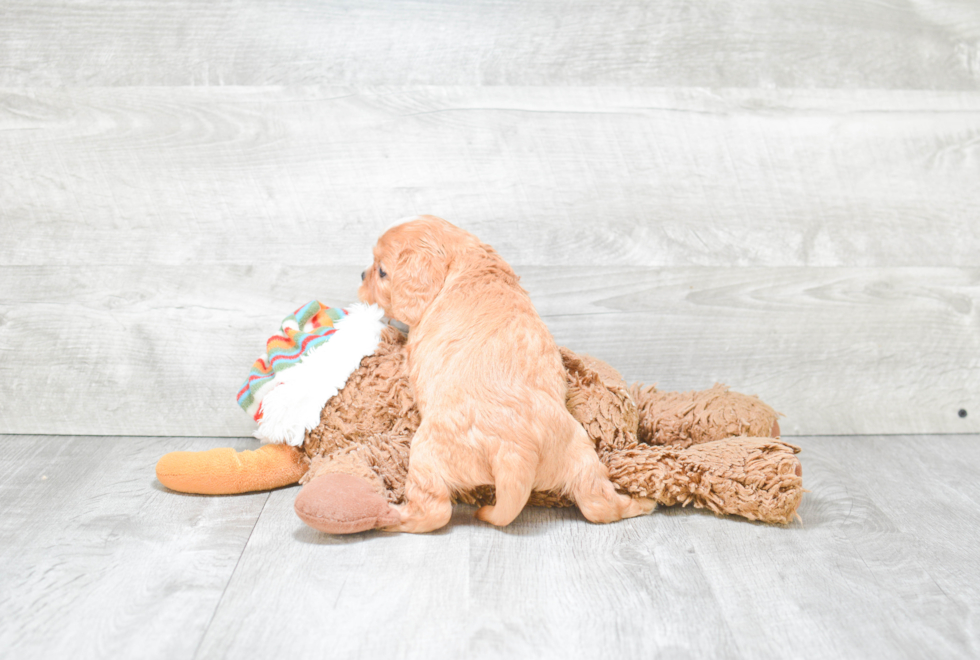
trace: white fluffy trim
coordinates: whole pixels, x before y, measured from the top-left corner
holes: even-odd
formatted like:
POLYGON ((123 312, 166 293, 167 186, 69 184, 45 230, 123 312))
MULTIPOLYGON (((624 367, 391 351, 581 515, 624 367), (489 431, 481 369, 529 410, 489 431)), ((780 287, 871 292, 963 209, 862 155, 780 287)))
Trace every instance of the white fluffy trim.
POLYGON ((319 424, 321 408, 343 388, 351 373, 358 368, 362 359, 376 351, 384 324, 381 320, 384 312, 379 306, 356 303, 351 307, 347 316, 336 323, 336 331, 328 341, 316 347, 303 357, 300 363, 282 371, 271 390, 262 400, 262 418, 254 436, 265 443, 284 443, 299 447, 304 441, 306 431, 314 428, 319 424))

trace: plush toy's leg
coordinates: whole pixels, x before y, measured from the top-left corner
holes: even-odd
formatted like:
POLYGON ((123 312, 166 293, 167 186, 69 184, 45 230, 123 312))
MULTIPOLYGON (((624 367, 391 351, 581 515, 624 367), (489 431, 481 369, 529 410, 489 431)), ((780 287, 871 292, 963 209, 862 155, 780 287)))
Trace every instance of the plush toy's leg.
POLYGON ((681 448, 734 436, 779 437, 778 413, 758 398, 731 391, 725 385, 717 384, 708 390, 687 392, 661 392, 655 388, 634 384, 630 389, 639 411, 639 424, 637 436, 640 442, 652 445, 668 445, 681 448))
POLYGON ((169 489, 181 492, 212 495, 235 494, 273 489, 298 482, 307 470, 308 464, 305 454, 300 449, 288 445, 266 444, 256 450, 239 452, 227 447, 198 452, 172 452, 162 457, 157 463, 156 474, 159 481, 169 489))
POLYGON ((305 484, 295 500, 294 509, 303 522, 317 530, 333 534, 350 534, 397 524, 400 519, 389 503, 395 497, 387 482, 403 480, 398 462, 390 460, 390 455, 405 438, 385 436, 379 436, 362 445, 352 445, 333 453, 314 458, 304 480, 305 484), (387 471, 378 470, 381 463, 387 471))
POLYGON ((735 437, 695 445, 685 449, 637 444, 630 448, 609 450, 604 458, 614 484, 635 495, 654 498, 663 505, 692 504, 698 508, 707 508, 718 514, 729 514, 770 523, 789 523, 795 515, 803 494, 801 465, 795 455, 800 450, 792 445, 768 438, 735 437))

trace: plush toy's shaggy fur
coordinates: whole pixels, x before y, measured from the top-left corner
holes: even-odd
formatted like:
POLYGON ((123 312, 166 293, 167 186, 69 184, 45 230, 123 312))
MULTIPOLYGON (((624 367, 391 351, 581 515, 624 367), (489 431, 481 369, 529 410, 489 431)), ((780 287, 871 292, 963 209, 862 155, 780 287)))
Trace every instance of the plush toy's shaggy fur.
MULTIPOLYGON (((586 430, 617 489, 635 496, 651 498, 664 505, 683 504, 771 523, 788 523, 794 516, 802 496, 802 472, 795 447, 769 436, 778 436, 777 414, 760 400, 717 386, 702 392, 672 393, 635 385, 629 389, 615 369, 600 361, 561 349, 568 382, 567 408, 586 430)), ((403 499, 411 442, 420 420, 407 377, 404 339, 394 328, 384 328, 377 351, 362 360, 341 391, 321 409, 319 425, 306 433, 302 448, 270 443, 254 451, 236 452, 228 448, 166 454, 157 464, 157 478, 168 488, 187 493, 228 494, 270 489, 300 482, 304 484, 294 506, 301 519, 316 529, 333 533, 349 533, 390 526, 399 519, 392 506, 403 499)), ((455 494, 455 500, 480 506, 494 503, 493 487, 483 486, 455 494)), ((573 503, 552 492, 533 492, 529 505, 569 506, 573 503)))
POLYGON ((304 484, 320 474, 339 473, 355 475, 366 479, 393 504, 399 502, 403 496, 411 438, 421 422, 407 378, 404 337, 391 326, 382 331, 381 340, 374 354, 365 358, 348 379, 346 386, 321 410, 320 425, 308 432, 303 448, 310 461, 310 467, 299 483, 304 484))
MULTIPOLYGON (((774 523, 787 523, 793 518, 803 493, 798 448, 768 436, 778 433, 777 414, 761 401, 718 386, 701 393, 660 393, 654 387, 627 387, 617 371, 605 363, 561 349, 569 385, 568 408, 589 434, 616 487, 634 496, 652 498, 665 505, 682 504, 774 523)), ((358 500, 381 496, 389 503, 399 503, 404 495, 411 439, 420 421, 408 382, 403 336, 388 327, 375 354, 364 359, 343 390, 322 409, 320 424, 308 433, 303 448, 311 463, 301 482, 311 494, 297 497, 297 512, 312 525, 332 531, 356 531, 374 526, 367 523, 345 527, 349 510, 313 512, 313 498, 322 499, 328 491, 336 495, 337 484, 313 488, 318 478, 325 475, 358 476, 360 485, 370 484, 370 491, 358 490, 358 500), (307 518, 320 515, 318 525, 307 518)), ((457 501, 480 505, 491 504, 495 498, 490 485, 454 494, 457 501)), ((555 493, 534 492, 530 505, 571 506, 571 502, 555 493)), ((342 498, 344 507, 351 506, 350 498, 342 498)))

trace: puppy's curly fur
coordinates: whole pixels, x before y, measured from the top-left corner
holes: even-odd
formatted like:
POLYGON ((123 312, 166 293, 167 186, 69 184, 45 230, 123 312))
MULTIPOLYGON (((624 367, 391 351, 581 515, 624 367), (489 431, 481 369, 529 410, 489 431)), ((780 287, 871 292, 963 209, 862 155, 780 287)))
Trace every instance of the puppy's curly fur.
POLYGON ((477 518, 495 525, 508 525, 524 507, 532 490, 556 491, 572 499, 590 522, 609 522, 650 512, 655 502, 618 495, 588 436, 566 407, 567 383, 559 349, 509 265, 488 245, 444 220, 431 216, 423 216, 388 229, 376 243, 372 268, 365 272, 358 296, 366 302, 379 304, 389 315, 411 327, 407 344, 409 377, 422 420, 412 442, 404 503, 398 508, 401 521, 392 531, 425 532, 440 528, 450 521, 452 494, 490 483, 496 487, 496 505, 479 508, 477 518))

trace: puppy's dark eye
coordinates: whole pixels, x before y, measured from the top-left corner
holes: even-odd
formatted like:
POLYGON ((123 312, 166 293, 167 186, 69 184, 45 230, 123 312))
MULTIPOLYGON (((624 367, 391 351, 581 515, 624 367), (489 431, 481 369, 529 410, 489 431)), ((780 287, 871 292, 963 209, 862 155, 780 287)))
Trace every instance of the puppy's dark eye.
POLYGON ((387 274, 382 265, 379 265, 379 275, 381 278, 385 278, 387 274))

